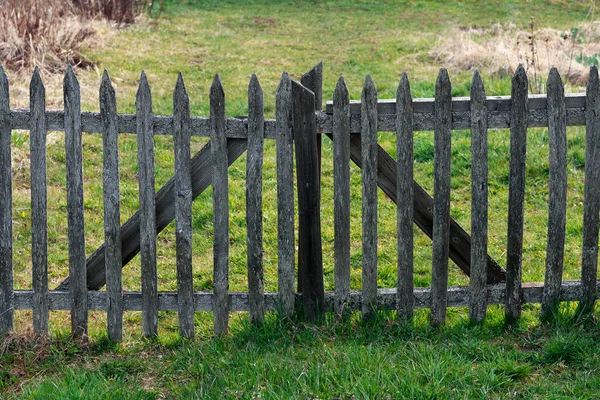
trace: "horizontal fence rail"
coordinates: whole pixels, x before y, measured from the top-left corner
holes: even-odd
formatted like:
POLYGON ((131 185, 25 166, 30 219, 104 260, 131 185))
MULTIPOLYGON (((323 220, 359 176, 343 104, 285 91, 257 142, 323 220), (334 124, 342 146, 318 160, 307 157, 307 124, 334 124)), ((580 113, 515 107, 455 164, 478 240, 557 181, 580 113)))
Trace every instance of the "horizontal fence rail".
POLYGON ((400 318, 412 318, 414 309, 429 308, 432 326, 444 325, 447 307, 469 306, 471 321, 482 322, 489 304, 504 304, 507 323, 517 321, 524 303, 542 303, 542 318, 549 319, 562 301, 579 301, 582 312, 592 311, 597 297, 598 215, 600 208, 600 82, 596 67, 591 68, 586 94, 566 95, 557 69, 550 70, 546 95, 529 95, 526 72, 520 65, 512 80, 511 97, 487 96, 479 73, 474 74, 470 98, 452 98, 449 74, 442 68, 437 80, 434 99, 412 99, 408 76, 403 74, 394 100, 379 100, 372 76, 366 76, 360 101, 350 101, 345 81, 340 77, 331 102, 322 110, 322 67, 321 63, 295 82, 284 72, 276 92, 276 120, 264 119, 263 91, 255 74, 248 85, 248 118, 226 118, 225 93, 218 73, 210 89, 210 117, 190 116, 190 100, 180 73, 173 95, 174 115, 161 116, 153 114, 150 84, 142 71, 134 115, 117 114, 115 90, 106 71, 101 79, 99 113, 81 113, 79 83, 70 66, 64 79, 64 111, 47 111, 45 105, 45 89, 36 67, 30 85, 30 110, 10 110, 8 77, 0 66, 0 334, 14 328, 14 310, 31 310, 35 333, 47 333, 49 310, 70 310, 73 336, 87 334, 89 309, 106 311, 109 338, 122 341, 123 311, 141 311, 144 336, 158 335, 158 311, 178 311, 180 335, 194 337, 194 311, 213 312, 215 335, 228 333, 230 311, 249 311, 251 324, 262 325, 265 312, 278 312, 288 317, 300 310, 307 319, 315 320, 326 311, 340 316, 357 310, 368 320, 378 310, 395 310, 400 318), (548 126, 550 183, 545 283, 522 282, 522 270, 527 128, 548 126), (69 259, 69 277, 54 290, 48 288, 48 239, 46 162, 46 133, 52 130, 65 131, 69 259), (13 289, 12 230, 11 131, 18 129, 30 131, 31 176, 32 290, 13 289), (582 265, 582 281, 562 281, 567 205, 566 126, 587 126, 582 265), (488 254, 488 143, 489 129, 510 128, 510 160, 506 270, 488 254), (86 260, 86 237, 83 209, 82 132, 102 133, 103 149, 104 243, 86 260), (246 213, 248 293, 229 291, 229 166, 246 151, 246 213), (264 272, 262 183, 264 139, 276 139, 277 189, 278 293, 264 293, 264 272), (213 292, 193 292, 192 201, 212 185, 214 237, 213 248, 213 292), (471 237, 450 216, 451 135, 457 128, 471 131, 472 188, 471 237), (320 209, 321 134, 333 139, 334 165, 334 292, 324 292, 320 209), (397 288, 378 289, 378 186, 396 205, 398 240, 397 288), (140 209, 124 224, 120 225, 118 133, 136 134, 140 209), (362 291, 350 290, 350 160, 362 169, 362 291), (173 220, 176 225, 177 292, 158 291, 157 235, 173 220), (434 131, 434 197, 414 181, 413 138, 414 131, 434 131), (415 224, 433 240, 432 288, 414 288, 413 228, 415 224), (154 135, 173 135, 174 177, 155 192, 154 135), (141 292, 122 290, 122 268, 139 253, 141 261, 141 292), (470 286, 447 287, 450 258, 470 277, 470 286), (395 132, 397 160, 380 146, 377 132, 395 132), (208 136, 211 141, 193 156, 190 150, 191 136, 208 136), (296 194, 299 210, 293 209, 296 194), (293 227, 297 218, 298 238, 293 227))

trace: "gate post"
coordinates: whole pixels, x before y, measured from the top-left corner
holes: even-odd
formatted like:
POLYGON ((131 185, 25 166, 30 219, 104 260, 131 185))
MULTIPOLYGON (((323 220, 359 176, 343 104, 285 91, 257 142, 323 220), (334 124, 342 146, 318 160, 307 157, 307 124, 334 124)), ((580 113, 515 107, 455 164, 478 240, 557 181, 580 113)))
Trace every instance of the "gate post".
POLYGON ((320 212, 320 190, 319 167, 317 145, 315 108, 315 94, 298 82, 292 81, 292 110, 295 147, 298 192, 299 222, 299 239, 298 260, 299 279, 302 283, 304 311, 307 320, 316 321, 324 312, 324 293, 320 212))

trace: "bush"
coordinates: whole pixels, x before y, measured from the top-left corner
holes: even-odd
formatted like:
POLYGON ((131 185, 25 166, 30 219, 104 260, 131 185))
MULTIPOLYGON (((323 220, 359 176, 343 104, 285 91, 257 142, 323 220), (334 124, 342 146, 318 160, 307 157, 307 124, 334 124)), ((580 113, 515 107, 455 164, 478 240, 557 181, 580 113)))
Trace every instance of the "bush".
POLYGON ((161 12, 163 1, 137 0, 5 0, 0 2, 0 63, 11 70, 19 70, 37 65, 51 72, 64 69, 64 63, 88 67, 91 63, 79 52, 83 41, 94 33, 89 22, 94 19, 105 19, 118 25, 132 23, 137 15, 144 13, 151 14, 161 12))

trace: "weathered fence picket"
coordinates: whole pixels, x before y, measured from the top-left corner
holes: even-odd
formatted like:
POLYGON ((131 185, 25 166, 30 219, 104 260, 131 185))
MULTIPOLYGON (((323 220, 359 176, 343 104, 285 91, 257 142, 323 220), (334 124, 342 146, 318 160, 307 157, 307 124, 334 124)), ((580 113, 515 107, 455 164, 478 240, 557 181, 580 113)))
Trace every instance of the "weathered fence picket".
POLYGON ((508 214, 507 252, 506 271, 506 304, 505 313, 509 324, 515 321, 521 316, 521 306, 523 302, 522 283, 522 250, 523 244, 524 210, 526 146, 528 101, 528 80, 523 66, 519 65, 512 79, 510 122, 510 160, 508 214))
POLYGON ((117 109, 115 92, 107 72, 104 70, 100 91, 100 112, 103 123, 103 189, 105 246, 104 259, 106 275, 106 286, 109 297, 107 315, 108 334, 110 339, 118 342, 122 340, 123 318, 122 273, 121 269, 122 261, 120 225, 120 198, 119 175, 117 109))
POLYGON ((582 287, 582 292, 580 308, 585 314, 591 312, 595 303, 597 289, 596 285, 598 264, 598 232, 600 204, 600 83, 597 67, 593 66, 590 70, 586 92, 586 157, 584 191, 583 234, 581 277, 582 287))
POLYGON ((333 163, 334 173, 334 272, 335 300, 335 313, 339 318, 348 312, 347 306, 350 290, 350 167, 350 137, 349 126, 350 122, 349 105, 349 94, 344 80, 341 76, 337 83, 333 97, 334 104, 333 113, 333 147, 334 159, 333 163))
POLYGON ((181 336, 187 338, 194 338, 194 312, 192 258, 192 184, 191 180, 190 143, 191 136, 190 127, 190 110, 189 99, 181 73, 179 73, 173 96, 174 116, 174 130, 173 134, 175 167, 175 204, 176 238, 177 291, 178 297, 178 323, 181 336))
POLYGON ((471 232, 471 271, 470 282, 471 292, 470 319, 475 322, 480 322, 486 317, 487 301, 487 275, 488 211, 488 149, 487 126, 487 110, 485 90, 479 73, 475 71, 471 87, 471 122, 472 181, 471 232))
POLYGON ((141 285, 143 300, 142 314, 143 334, 147 337, 156 336, 158 332, 158 304, 156 246, 156 213, 155 196, 154 141, 152 117, 152 101, 150 89, 145 72, 142 72, 136 99, 136 111, 138 154, 139 195, 140 209, 140 244, 141 266, 141 285))
POLYGON ((548 231, 544 295, 542 301, 542 319, 548 320, 557 310, 559 302, 563 268, 566 220, 567 196, 567 159, 566 136, 566 111, 564 101, 564 89, 562 81, 557 69, 552 67, 547 83, 548 103, 549 169, 549 198, 548 221, 548 231))
POLYGON ((12 205, 11 138, 9 90, 8 78, 0 65, 0 334, 12 331, 14 314, 13 290, 12 225, 12 205))
POLYGON ((436 84, 436 91, 435 113, 436 119, 434 133, 434 196, 433 213, 432 278, 431 284, 432 292, 431 312, 430 321, 433 326, 439 326, 445 324, 447 303, 448 267, 450 232, 450 178, 451 156, 451 86, 447 71, 441 68, 436 84))
POLYGON ((396 94, 396 129, 397 181, 396 185, 397 207, 398 279, 397 311, 399 316, 409 319, 413 318, 414 301, 413 297, 414 285, 414 268, 413 231, 414 209, 414 196, 413 145, 413 103, 408 75, 403 72, 396 94))
POLYGON ((31 192, 32 272, 33 304, 33 324, 35 333, 46 333, 48 329, 48 272, 47 233, 47 196, 46 173, 46 131, 45 98, 45 88, 42 82, 38 67, 34 71, 30 86, 30 158, 31 192))
POLYGON ((229 283, 228 279, 229 271, 229 211, 227 141, 225 134, 225 95, 218 73, 214 78, 210 91, 211 143, 211 149, 213 168, 213 214, 214 236, 213 256, 214 260, 214 271, 213 275, 215 302, 214 311, 214 330, 216 335, 222 335, 228 333, 228 322, 229 308, 228 299, 229 283))
POLYGON ((276 128, 277 134, 276 143, 278 221, 278 289, 280 305, 280 310, 284 316, 290 317, 294 311, 295 255, 294 218, 293 156, 292 103, 292 94, 291 81, 287 73, 283 73, 276 94, 276 128))
POLYGON ((372 318, 376 311, 374 305, 377 295, 377 266, 378 260, 377 249, 378 236, 377 223, 378 210, 377 183, 377 138, 378 134, 377 123, 377 92, 371 76, 367 74, 361 96, 361 149, 362 171, 362 282, 363 304, 362 310, 363 318, 372 318))
POLYGON ((153 116, 150 87, 143 71, 136 99, 136 116, 117 115, 115 91, 105 70, 100 88, 100 113, 80 113, 79 84, 70 66, 64 78, 64 112, 45 111, 45 90, 36 68, 30 86, 30 111, 10 110, 7 77, 0 67, 0 316, 0 333, 13 330, 14 310, 33 309, 34 330, 40 334, 48 331, 48 310, 71 310, 73 336, 87 334, 88 310, 106 310, 109 338, 122 341, 123 311, 141 309, 144 336, 158 335, 158 310, 178 311, 180 335, 194 338, 194 311, 213 311, 215 335, 228 333, 229 311, 249 311, 252 324, 262 324, 265 312, 276 311, 289 318, 301 301, 308 320, 319 320, 325 312, 335 311, 337 318, 359 310, 367 320, 378 310, 396 310, 399 317, 410 320, 416 308, 429 308, 432 326, 444 325, 447 307, 468 306, 471 321, 482 322, 489 304, 504 304, 507 322, 518 320, 523 303, 542 303, 542 319, 552 318, 560 301, 579 301, 582 312, 592 311, 598 294, 597 269, 598 213, 600 206, 600 82, 597 69, 592 67, 586 95, 566 96, 557 70, 550 71, 547 96, 527 96, 527 77, 521 65, 513 77, 511 98, 487 98, 481 77, 474 73, 470 99, 452 99, 450 79, 443 68, 437 79, 435 100, 412 99, 408 76, 403 73, 394 101, 378 101, 376 89, 370 74, 365 79, 360 103, 351 101, 344 78, 339 79, 332 102, 322 113, 322 63, 295 82, 284 72, 276 92, 276 120, 264 120, 263 92, 255 74, 248 86, 248 118, 225 118, 225 94, 218 74, 210 88, 210 117, 191 117, 189 97, 180 73, 173 95, 173 116, 153 116), (521 283, 527 127, 548 126, 550 170, 546 283, 521 283), (70 275, 55 291, 48 291, 46 163, 46 134, 49 129, 65 130, 70 275), (30 130, 32 243, 32 290, 14 290, 12 256, 11 130, 20 128, 30 130), (586 125, 586 155, 582 281, 562 282, 566 216, 567 160, 566 129, 567 125, 586 125), (510 126, 510 163, 506 273, 488 254, 488 128, 510 126), (82 135, 83 131, 102 132, 103 149, 104 243, 85 261, 82 135), (229 292, 229 223, 228 168, 246 149, 246 215, 248 292, 229 292), (278 293, 264 293, 262 175, 265 138, 276 138, 278 218, 278 293), (192 201, 212 183, 214 238, 213 292, 194 292, 192 254, 192 201), (472 192, 471 237, 450 216, 451 132, 458 127, 471 129, 472 192), (334 225, 334 292, 324 292, 320 212, 320 133, 333 139, 334 225), (378 186, 397 206, 398 257, 396 289, 377 288, 377 232, 378 186), (120 227, 118 132, 137 133, 140 210, 120 227), (350 224, 350 159, 362 169, 362 291, 351 290, 350 224), (176 223, 177 292, 157 292, 156 236, 174 219, 176 223), (413 180, 413 131, 419 129, 434 130, 434 198, 413 180), (433 239, 432 288, 414 288, 413 223, 433 239), (157 193, 154 188, 154 137, 156 133, 173 135, 175 174, 157 193), (141 256, 142 292, 123 292, 121 269, 139 252, 141 256), (293 156, 295 142, 298 207, 298 294, 294 292, 295 276, 294 197, 293 156), (448 262, 451 258, 470 278, 470 287, 448 287, 448 262), (395 130, 396 160, 378 144, 378 131, 395 130), (190 141, 192 136, 210 136, 211 141, 191 158, 190 141), (108 291, 97 291, 106 283, 108 291))
POLYGON ((87 334, 88 319, 86 269, 83 192, 83 166, 80 91, 79 84, 71 66, 68 66, 63 85, 64 101, 65 133, 66 167, 69 256, 69 269, 72 282, 71 289, 72 303, 71 314, 72 334, 76 336, 87 334))
POLYGON ((246 210, 247 232, 247 258, 248 286, 250 313, 250 322, 256 325, 262 324, 264 317, 263 250, 262 177, 264 142, 264 115, 263 92, 257 77, 253 73, 248 90, 248 144, 246 170, 246 210))

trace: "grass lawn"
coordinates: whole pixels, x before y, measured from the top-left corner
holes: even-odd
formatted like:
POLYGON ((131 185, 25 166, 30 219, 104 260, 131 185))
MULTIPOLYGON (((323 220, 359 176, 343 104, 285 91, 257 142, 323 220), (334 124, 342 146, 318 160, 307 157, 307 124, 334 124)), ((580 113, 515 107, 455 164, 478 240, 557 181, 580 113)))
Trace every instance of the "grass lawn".
MULTIPOLYGON (((184 343, 177 338, 175 313, 161 313, 158 341, 142 341, 140 313, 125 313, 126 342, 118 346, 104 340, 105 316, 93 311, 90 318, 91 344, 81 346, 67 340, 67 312, 51 312, 52 341, 9 336, 0 352, 0 396, 73 397, 97 392, 97 398, 214 397, 224 393, 229 397, 318 398, 423 397, 427 398, 486 397, 592 397, 598 382, 598 330, 595 319, 574 322, 569 306, 555 326, 537 326, 538 306, 527 306, 522 324, 512 332, 503 332, 501 308, 493 307, 484 327, 465 326, 466 310, 452 310, 448 327, 437 332, 427 328, 427 312, 418 312, 414 329, 397 323, 387 313, 368 326, 357 319, 315 327, 270 318, 264 329, 247 327, 247 314, 233 314, 231 338, 211 339, 211 315, 197 313, 198 340, 184 343), (70 366, 58 371, 57 362, 70 366)), ((358 99, 366 73, 372 74, 380 98, 394 98, 401 72, 408 71, 414 97, 432 97, 437 70, 448 66, 455 96, 468 96, 472 72, 442 62, 434 55, 442 42, 469 29, 493 29, 497 24, 528 32, 534 15, 535 29, 551 28, 569 32, 594 19, 595 3, 584 1, 437 2, 433 1, 326 2, 198 1, 168 5, 160 20, 105 33, 84 51, 100 70, 77 71, 82 87, 84 111, 98 111, 99 72, 106 67, 116 88, 119 113, 132 113, 140 71, 145 69, 152 89, 154 114, 172 114, 172 93, 179 70, 183 74, 190 97, 192 115, 208 115, 208 92, 214 73, 220 73, 225 88, 228 116, 247 115, 247 87, 252 72, 257 74, 264 90, 266 117, 274 117, 275 89, 284 69, 297 79, 319 61, 324 60, 324 100, 330 100, 338 77, 344 74, 352 99, 358 99)), ((548 138, 546 129, 530 129, 528 139, 527 182, 523 281, 544 281, 548 185, 548 138)), ((48 141, 49 269, 51 289, 68 275, 64 134, 51 131, 48 141)), ((13 131, 14 239, 15 287, 21 289, 31 288, 31 248, 28 149, 28 132, 13 131)), ((580 279, 585 139, 584 128, 568 128, 568 205, 564 279, 580 279)), ((505 262, 509 135, 507 130, 492 130, 489 137, 490 187, 490 253, 502 266, 505 262)), ((245 166, 244 156, 230 170, 230 290, 246 291, 245 166)), ((102 209, 102 143, 99 135, 84 135, 84 157, 86 245, 88 256, 103 242, 102 209)), ((277 291, 277 222, 274 141, 268 140, 265 147, 264 188, 265 291, 277 291)), ((194 289, 212 291, 212 201, 210 189, 193 203, 194 289)), ((452 138, 452 215, 468 232, 470 220, 470 132, 455 131, 452 138)), ((396 286, 396 250, 395 205, 381 193, 379 208, 379 287, 396 286)), ((332 144, 325 138, 322 197, 325 290, 333 290, 333 185, 332 144)), ((120 136, 122 222, 138 209, 136 138, 132 135, 120 136)), ((361 222, 360 169, 352 168, 352 253, 351 288, 361 289, 361 222)), ((172 223, 158 238, 159 291, 176 289, 174 227, 172 223)), ((415 179, 432 194, 433 184, 433 133, 418 131, 415 135, 415 179)), ((415 229, 415 285, 430 286, 431 240, 415 229)), ((155 138, 157 190, 173 173, 172 138, 155 138)), ((510 95, 510 67, 498 71, 484 64, 479 65, 488 95, 510 95)), ((10 75, 12 107, 28 108, 28 76, 10 75)), ((45 76, 49 107, 62 108, 61 77, 45 76)), ((124 270, 124 289, 140 290, 138 256, 124 270)), ((31 312, 16 312, 16 332, 27 335, 31 312)), ((379 142, 394 156, 394 135, 382 131, 379 142)), ((467 284, 468 280, 451 264, 450 285, 467 284)), ((198 151, 207 139, 194 138, 192 148, 198 151)), ((567 82, 567 91, 578 92, 585 90, 567 82)), ((538 79, 549 71, 537 71, 538 79)))

